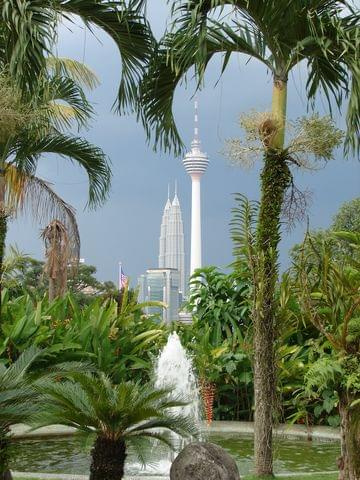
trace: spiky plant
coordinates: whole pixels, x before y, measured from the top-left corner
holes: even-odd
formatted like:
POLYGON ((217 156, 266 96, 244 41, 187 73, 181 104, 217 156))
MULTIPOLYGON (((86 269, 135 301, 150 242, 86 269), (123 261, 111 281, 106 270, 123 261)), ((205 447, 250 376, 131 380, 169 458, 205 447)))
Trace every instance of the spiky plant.
POLYGON ((104 374, 75 374, 72 380, 56 383, 45 382, 39 387, 44 399, 44 407, 38 414, 38 426, 60 424, 73 427, 86 436, 93 435, 95 439, 91 454, 92 458, 90 473, 90 480, 121 480, 124 475, 124 468, 127 456, 131 448, 144 464, 155 440, 171 448, 174 442, 167 433, 174 432, 181 436, 196 435, 196 431, 190 420, 175 412, 174 408, 187 405, 183 401, 171 398, 171 391, 163 389, 156 390, 151 384, 137 384, 133 382, 122 382, 114 385, 110 378, 104 374))
POLYGON ((7 367, 1 363, 0 366, 0 480, 6 480, 11 479, 11 475, 9 471, 9 463, 11 455, 11 449, 9 432, 12 425, 19 423, 25 423, 36 410, 36 393, 33 389, 28 377, 28 371, 34 361, 39 355, 39 350, 31 346, 13 363, 7 367))

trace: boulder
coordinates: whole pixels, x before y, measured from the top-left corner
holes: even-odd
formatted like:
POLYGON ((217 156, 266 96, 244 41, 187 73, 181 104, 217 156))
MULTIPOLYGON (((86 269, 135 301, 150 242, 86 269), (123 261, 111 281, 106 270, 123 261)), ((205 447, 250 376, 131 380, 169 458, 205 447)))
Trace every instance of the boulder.
POLYGON ((188 445, 181 451, 172 464, 170 471, 170 480, 240 480, 240 477, 237 466, 233 458, 222 448, 214 443, 193 443, 188 445))

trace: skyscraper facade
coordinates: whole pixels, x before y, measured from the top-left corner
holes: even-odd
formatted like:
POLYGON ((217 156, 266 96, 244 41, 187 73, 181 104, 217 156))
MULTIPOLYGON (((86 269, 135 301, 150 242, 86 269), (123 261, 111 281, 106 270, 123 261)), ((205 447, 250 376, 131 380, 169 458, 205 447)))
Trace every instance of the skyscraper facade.
POLYGON ((191 150, 184 157, 183 164, 192 181, 192 196, 191 219, 191 249, 190 274, 192 275, 195 269, 202 267, 202 250, 201 227, 201 190, 200 183, 202 175, 204 174, 209 163, 207 155, 201 151, 201 142, 199 137, 198 120, 198 104, 195 100, 195 119, 194 138, 191 144, 191 150))
POLYGON ((185 275, 185 259, 184 234, 182 216, 180 204, 176 188, 173 201, 171 203, 169 196, 164 209, 160 231, 159 248, 159 268, 168 268, 177 270, 179 273, 179 290, 181 295, 184 296, 186 290, 185 275))
POLYGON ((157 315, 166 323, 170 323, 178 320, 179 316, 180 299, 179 292, 179 271, 175 269, 167 268, 148 269, 145 274, 141 275, 139 279, 139 301, 142 302, 150 301, 163 302, 168 308, 156 307, 146 307, 145 312, 147 315, 153 314, 157 315))

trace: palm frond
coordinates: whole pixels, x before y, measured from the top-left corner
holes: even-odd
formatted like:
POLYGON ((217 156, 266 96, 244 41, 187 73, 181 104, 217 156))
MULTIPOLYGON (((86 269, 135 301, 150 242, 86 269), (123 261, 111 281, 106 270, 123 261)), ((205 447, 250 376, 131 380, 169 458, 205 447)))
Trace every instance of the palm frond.
POLYGON ((73 15, 78 15, 84 22, 87 28, 92 30, 93 26, 97 26, 107 33, 114 41, 117 46, 121 59, 122 67, 117 106, 121 112, 128 107, 131 110, 135 109, 138 96, 138 86, 150 57, 154 44, 154 39, 148 22, 143 13, 144 1, 132 0, 126 4, 125 2, 100 2, 96 0, 89 0, 81 2, 77 0, 58 0, 54 7, 66 17, 71 19, 73 15))
POLYGON ((29 138, 25 140, 19 137, 10 150, 14 153, 14 158, 8 163, 16 165, 19 171, 23 171, 32 175, 37 163, 38 157, 46 153, 53 153, 69 159, 83 168, 87 174, 89 179, 89 200, 88 205, 93 208, 98 205, 102 204, 106 199, 109 191, 111 174, 108 161, 103 151, 82 138, 69 136, 56 131, 55 133, 44 135, 40 138, 29 138))
POLYGON ((16 0, 3 0, 1 3, 1 18, 4 26, 3 29, 4 37, 3 52, 5 59, 4 63, 9 66, 10 74, 19 85, 26 90, 28 89, 33 90, 34 84, 37 85, 37 79, 43 70, 46 62, 45 55, 51 51, 55 38, 56 13, 54 9, 48 8, 44 8, 44 4, 43 0, 33 0, 30 2, 20 3, 16 0))
POLYGON ((249 201, 246 197, 241 194, 236 194, 235 199, 237 206, 232 209, 232 219, 230 224, 231 230, 230 230, 233 243, 233 254, 235 258, 234 267, 237 268, 242 266, 245 259, 254 269, 254 264, 256 253, 256 225, 259 206, 258 202, 249 201))
POLYGON ((86 126, 94 111, 91 105, 88 101, 83 90, 76 80, 68 77, 55 75, 50 78, 45 78, 39 81, 39 87, 34 98, 33 94, 32 102, 39 110, 39 128, 41 129, 49 123, 59 129, 68 128, 72 126, 73 121, 77 122, 78 127, 86 126))
POLYGON ((186 79, 186 75, 193 69, 198 79, 197 88, 200 88, 207 65, 213 56, 218 53, 223 53, 223 64, 221 74, 225 70, 232 53, 242 53, 254 56, 271 68, 271 63, 264 57, 265 47, 260 31, 251 35, 248 29, 239 35, 233 33, 231 29, 219 23, 213 22, 206 30, 206 36, 202 32, 202 27, 167 34, 161 41, 159 46, 155 51, 151 60, 146 74, 141 85, 141 103, 142 107, 140 115, 149 141, 153 136, 155 149, 159 148, 169 152, 173 149, 178 156, 182 151, 183 145, 176 126, 172 110, 174 95, 177 86, 186 79), (199 38, 203 39, 199 45, 199 38))
POLYGON ((12 279, 13 274, 17 271, 22 269, 27 262, 30 257, 29 255, 19 250, 19 248, 15 245, 10 245, 7 251, 6 256, 4 260, 1 274, 1 278, 12 279))
POLYGON ((360 76, 359 59, 360 39, 359 16, 349 15, 345 17, 331 16, 327 12, 314 20, 309 18, 309 29, 312 35, 298 43, 294 51, 294 58, 297 62, 303 58, 307 58, 309 75, 306 84, 308 97, 313 106, 315 97, 319 91, 323 92, 327 101, 331 113, 333 102, 340 110, 346 98, 348 100, 347 117, 347 133, 345 145, 346 151, 351 151, 358 154, 360 150, 360 104, 359 100, 360 88, 360 76))
POLYGON ((2 365, 0 369, 0 426, 7 426, 28 421, 31 415, 36 411, 37 405, 37 395, 32 387, 29 375, 29 369, 37 358, 41 355, 41 351, 35 347, 31 347, 25 350, 17 360, 8 367, 2 365))
POLYGON ((346 151, 359 152, 360 124, 359 94, 360 90, 359 56, 360 44, 359 11, 352 8, 352 3, 346 0, 309 0, 305 2, 286 0, 201 0, 197 1, 173 0, 173 21, 170 30, 161 41, 153 56, 141 90, 142 110, 141 115, 148 139, 154 138, 154 146, 180 153, 182 145, 172 112, 172 106, 175 90, 193 68, 200 86, 210 58, 217 52, 222 52, 224 56, 220 74, 224 71, 233 53, 241 53, 262 61, 273 74, 275 78, 286 82, 290 71, 303 60, 308 61, 307 95, 311 105, 318 92, 322 90, 327 98, 330 111, 334 101, 340 109, 344 104, 344 100, 348 99, 346 151))
POLYGON ((41 354, 41 350, 37 347, 33 346, 24 351, 20 357, 14 363, 9 366, 4 374, 2 381, 4 380, 10 384, 16 384, 23 381, 25 375, 28 371, 32 364, 41 354))
POLYGON ((77 84, 85 87, 92 90, 100 85, 100 81, 95 72, 83 63, 73 59, 64 57, 59 57, 51 56, 46 58, 46 64, 47 68, 55 77, 64 77, 72 79, 77 84))

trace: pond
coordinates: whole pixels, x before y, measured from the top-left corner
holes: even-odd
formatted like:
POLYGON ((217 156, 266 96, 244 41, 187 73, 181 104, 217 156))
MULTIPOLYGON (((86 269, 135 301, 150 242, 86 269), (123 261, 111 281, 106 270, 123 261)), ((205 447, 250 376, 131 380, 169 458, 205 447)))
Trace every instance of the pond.
MULTIPOLYGON (((14 442, 14 459, 10 468, 16 471, 74 474, 87 474, 89 470, 91 445, 85 445, 83 438, 75 437, 39 439, 22 439, 14 442)), ((340 447, 338 442, 323 442, 281 438, 276 438, 275 443, 275 473, 302 472, 319 472, 336 470, 336 460, 340 454, 340 447)), ((210 435, 210 441, 219 445, 226 449, 236 460, 241 474, 252 473, 253 441, 252 436, 244 436, 232 433, 215 433, 210 435)), ((164 474, 168 471, 169 462, 162 461, 157 447, 156 454, 152 454, 153 464, 147 467, 146 473, 153 474, 157 473, 164 474)), ((127 474, 131 475, 144 473, 142 467, 130 455, 127 467, 127 474)))

